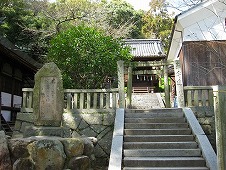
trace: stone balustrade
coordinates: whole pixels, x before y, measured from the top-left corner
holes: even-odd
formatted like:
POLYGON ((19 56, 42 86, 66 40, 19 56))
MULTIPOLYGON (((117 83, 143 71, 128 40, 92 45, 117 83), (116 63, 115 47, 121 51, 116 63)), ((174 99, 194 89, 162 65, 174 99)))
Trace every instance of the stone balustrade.
MULTIPOLYGON (((65 89, 64 92, 64 109, 69 110, 82 110, 86 109, 88 110, 92 109, 96 111, 98 110, 100 111, 107 110, 111 109, 114 110, 119 107, 118 106, 119 97, 118 94, 118 88, 115 88, 111 89, 65 89)), ((22 89, 23 95, 23 102, 21 110, 21 112, 26 113, 32 113, 33 111, 33 89, 31 88, 24 88, 22 89)))

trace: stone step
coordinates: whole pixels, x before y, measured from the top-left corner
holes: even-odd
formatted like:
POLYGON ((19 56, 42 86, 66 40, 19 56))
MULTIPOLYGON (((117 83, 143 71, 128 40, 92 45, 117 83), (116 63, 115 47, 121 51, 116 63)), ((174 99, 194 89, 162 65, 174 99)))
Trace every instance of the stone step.
POLYGON ((123 151, 125 157, 196 157, 201 156, 201 152, 200 149, 125 149, 124 152, 123 151))
POLYGON ((154 167, 124 167, 123 170, 209 170, 209 168, 205 167, 156 167, 158 168, 154 167))
POLYGON ((161 108, 157 109, 145 109, 147 110, 143 109, 125 109, 125 113, 150 113, 152 114, 156 113, 154 114, 159 113, 157 114, 167 113, 171 114, 172 113, 183 113, 182 109, 180 108, 161 108))
POLYGON ((154 149, 152 148, 159 149, 169 149, 167 148, 176 149, 194 149, 198 147, 197 143, 195 142, 124 142, 123 146, 125 150, 126 149, 136 149, 134 148, 141 149, 154 149))
POLYGON ((125 123, 125 129, 171 129, 184 128, 188 128, 188 124, 186 123, 125 123))
POLYGON ((124 135, 124 142, 183 142, 194 141, 194 139, 193 135, 134 135, 136 136, 132 135, 124 135))
POLYGON ((203 158, 199 157, 124 157, 123 161, 124 167, 206 167, 205 161, 203 158))
POLYGON ((172 123, 174 122, 181 123, 185 122, 185 118, 125 118, 125 123, 172 123))
POLYGON ((125 113, 125 118, 166 118, 164 119, 173 118, 182 118, 184 117, 183 113, 125 113))
POLYGON ((152 130, 148 129, 125 129, 124 132, 125 135, 191 135, 191 130, 187 128, 182 129, 182 128, 180 129, 150 129, 152 130))

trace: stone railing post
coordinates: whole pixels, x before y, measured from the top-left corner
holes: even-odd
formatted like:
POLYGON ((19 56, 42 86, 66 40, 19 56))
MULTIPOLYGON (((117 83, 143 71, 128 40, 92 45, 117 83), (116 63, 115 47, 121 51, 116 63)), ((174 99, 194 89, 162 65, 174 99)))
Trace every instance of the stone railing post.
POLYGON ((185 107, 184 96, 183 82, 182 75, 182 71, 181 67, 180 62, 179 60, 174 60, 174 70, 175 74, 176 88, 177 97, 178 103, 178 107, 180 108, 185 107))
POLYGON ((164 68, 164 82, 165 96, 165 100, 166 108, 170 108, 171 107, 170 100, 170 91, 169 87, 168 74, 168 66, 165 61, 164 68))
POLYGON ((226 112, 225 114, 226 108, 226 86, 213 86, 214 98, 214 106, 215 118, 216 136, 216 144, 217 152, 218 170, 225 170, 226 168, 226 112))
POLYGON ((131 108, 132 98, 132 69, 131 62, 128 68, 128 74, 127 89, 127 108, 131 108))
POLYGON ((125 99, 124 84, 124 61, 121 61, 121 60, 117 62, 118 74, 118 81, 119 97, 119 108, 124 108, 125 106, 125 99))

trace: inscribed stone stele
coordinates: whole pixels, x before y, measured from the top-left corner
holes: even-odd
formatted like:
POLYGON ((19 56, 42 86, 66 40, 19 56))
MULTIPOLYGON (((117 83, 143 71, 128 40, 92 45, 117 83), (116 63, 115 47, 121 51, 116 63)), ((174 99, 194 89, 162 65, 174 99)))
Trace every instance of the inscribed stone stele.
POLYGON ((55 63, 47 63, 36 73, 35 78, 35 84, 33 94, 33 106, 35 118, 34 124, 40 126, 60 126, 61 124, 62 115, 63 111, 63 94, 64 96, 62 78, 61 73, 59 69, 56 65, 55 63))

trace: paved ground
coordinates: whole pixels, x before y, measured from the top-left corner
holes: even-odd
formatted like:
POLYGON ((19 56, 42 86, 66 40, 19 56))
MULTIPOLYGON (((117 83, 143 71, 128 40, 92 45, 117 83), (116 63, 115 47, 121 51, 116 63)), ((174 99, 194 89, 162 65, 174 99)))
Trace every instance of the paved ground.
POLYGON ((152 109, 163 108, 164 106, 163 102, 162 101, 159 93, 133 93, 132 96, 132 108, 135 109, 152 109))

